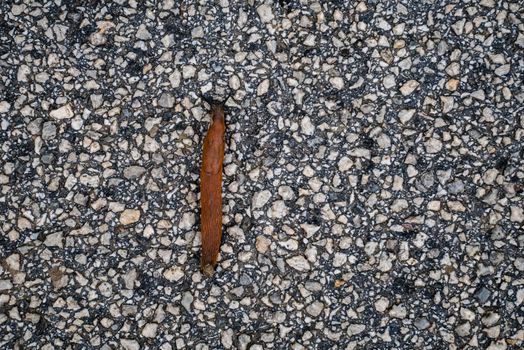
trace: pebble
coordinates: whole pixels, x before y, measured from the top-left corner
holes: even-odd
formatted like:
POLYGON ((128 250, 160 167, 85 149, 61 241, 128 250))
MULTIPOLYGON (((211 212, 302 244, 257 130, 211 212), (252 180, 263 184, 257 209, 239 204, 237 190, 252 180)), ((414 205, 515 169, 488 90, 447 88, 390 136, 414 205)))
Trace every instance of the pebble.
POLYGON ((195 224, 196 221, 194 213, 190 212, 187 212, 183 214, 181 219, 178 225, 178 227, 182 229, 187 230, 192 229, 195 224))
POLYGON ((257 90, 257 95, 260 96, 264 95, 268 92, 270 84, 270 83, 269 79, 265 79, 258 85, 257 90))
POLYGON ((257 12, 262 22, 267 23, 274 19, 274 17, 271 6, 267 5, 268 4, 263 4, 257 7, 257 12))
POLYGON ((42 139, 45 140, 51 140, 55 138, 56 136, 57 130, 56 125, 52 122, 45 122, 44 124, 43 122, 42 133, 42 139))
POLYGON ((311 267, 308 261, 304 256, 299 255, 286 259, 286 261, 289 266, 298 271, 303 272, 307 271, 311 269, 311 267))
POLYGON ((268 217, 272 218, 276 218, 276 219, 285 217, 288 213, 289 210, 284 201, 280 200, 273 202, 272 205, 268 211, 268 217))
POLYGON ((167 108, 171 108, 174 106, 174 102, 175 102, 174 98, 171 94, 167 93, 162 93, 160 97, 158 102, 161 107, 167 108))
POLYGON ((146 171, 147 170, 143 167, 141 166, 129 166, 125 168, 123 173, 125 178, 130 179, 135 179, 141 177, 146 171))
POLYGON ((6 113, 10 110, 11 106, 11 104, 6 101, 0 101, 0 113, 6 113))
POLYGON ((256 192, 253 196, 251 205, 253 209, 263 208, 268 202, 271 197, 272 196, 270 191, 266 190, 261 190, 263 191, 256 192))
POLYGON ((122 339, 120 343, 123 349, 128 350, 138 350, 140 349, 140 345, 136 340, 128 339, 122 339))
POLYGON ((352 324, 348 326, 347 332, 348 336, 352 337, 353 336, 360 334, 365 331, 366 327, 365 325, 361 324, 352 324))
POLYGON ((307 306, 306 311, 307 313, 313 317, 318 317, 321 313, 323 311, 324 307, 323 303, 319 302, 320 301, 316 301, 307 306))
POLYGON ((401 110, 398 115, 401 122, 404 124, 408 123, 411 119, 415 113, 417 111, 414 109, 411 109, 407 110, 401 110))
POLYGON ((524 222, 524 209, 520 207, 515 206, 511 206, 510 211, 510 220, 514 222, 520 222, 518 223, 524 222))
POLYGON ((418 87, 421 84, 415 80, 410 80, 406 82, 400 87, 400 91, 403 96, 407 96, 414 92, 418 87))
POLYGON ((135 223, 139 221, 141 216, 140 210, 136 209, 125 209, 120 215, 120 223, 123 225, 130 225, 135 223))
POLYGON ((44 244, 49 247, 58 247, 62 248, 63 246, 63 233, 61 232, 54 232, 56 233, 48 234, 45 239, 44 244))
POLYGON ((149 338, 154 338, 157 334, 158 328, 158 324, 154 323, 147 323, 143 328, 141 334, 143 336, 149 338))
POLYGON ((315 131, 315 127, 312 123, 310 118, 307 116, 306 116, 302 118, 301 123, 301 129, 303 134, 308 135, 313 135, 315 131))
POLYGON ((345 84, 344 83, 344 79, 340 77, 332 77, 331 79, 330 77, 330 82, 333 87, 339 90, 341 90, 343 89, 345 84))
POLYGON ((432 154, 440 152, 443 146, 442 142, 439 140, 434 138, 430 138, 429 140, 425 142, 425 148, 426 152, 432 154))
POLYGON ((50 112, 50 116, 55 119, 60 120, 73 118, 74 114, 72 107, 68 104, 57 109, 53 110, 50 112))

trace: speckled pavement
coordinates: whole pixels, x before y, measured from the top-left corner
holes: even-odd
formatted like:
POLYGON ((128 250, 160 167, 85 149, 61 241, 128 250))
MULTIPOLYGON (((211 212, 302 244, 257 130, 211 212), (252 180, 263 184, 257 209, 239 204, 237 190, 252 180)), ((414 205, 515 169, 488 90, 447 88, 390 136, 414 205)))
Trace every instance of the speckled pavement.
POLYGON ((524 5, 522 1, 469 0, 331 1, 195 1, 3 0, 0 7, 0 349, 438 349, 523 349, 524 343, 524 5), (223 192, 223 241, 218 271, 208 280, 199 271, 199 177, 202 141, 209 124, 209 107, 201 96, 228 97, 223 192))

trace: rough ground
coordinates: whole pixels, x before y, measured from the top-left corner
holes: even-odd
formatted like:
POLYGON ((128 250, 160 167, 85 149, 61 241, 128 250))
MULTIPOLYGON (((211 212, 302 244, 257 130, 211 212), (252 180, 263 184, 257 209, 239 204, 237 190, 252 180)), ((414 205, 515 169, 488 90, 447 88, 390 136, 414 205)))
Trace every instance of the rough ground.
POLYGON ((0 3, 0 348, 207 349, 521 349, 524 343, 524 4, 520 1, 473 0, 329 1, 140 1, 7 0, 0 3), (199 172, 202 140, 209 124, 208 107, 201 94, 228 99, 226 151, 223 188, 224 234, 220 265, 214 278, 206 279, 199 273, 199 172))

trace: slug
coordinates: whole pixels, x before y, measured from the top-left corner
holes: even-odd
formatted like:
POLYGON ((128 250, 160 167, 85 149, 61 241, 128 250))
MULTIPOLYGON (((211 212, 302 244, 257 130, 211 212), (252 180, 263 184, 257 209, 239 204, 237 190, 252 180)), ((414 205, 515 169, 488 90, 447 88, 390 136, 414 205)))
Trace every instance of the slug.
POLYGON ((221 188, 222 184, 222 174, 225 144, 224 139, 225 130, 224 109, 223 104, 212 103, 211 107, 212 121, 204 141, 203 146, 202 165, 200 177, 201 203, 201 270, 205 275, 210 276, 214 273, 220 246, 222 231, 222 192, 221 188))

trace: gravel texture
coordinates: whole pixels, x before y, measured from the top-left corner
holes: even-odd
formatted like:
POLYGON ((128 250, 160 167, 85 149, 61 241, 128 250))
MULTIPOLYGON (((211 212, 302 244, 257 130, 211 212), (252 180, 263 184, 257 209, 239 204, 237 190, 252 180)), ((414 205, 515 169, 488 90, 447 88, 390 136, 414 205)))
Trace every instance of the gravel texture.
POLYGON ((179 1, 175 0, 53 1, 6 0, 0 3, 0 348, 201 349, 522 349, 524 342, 524 8, 522 1, 487 0, 399 1, 179 1), (203 137, 209 125, 208 107, 201 95, 227 100, 227 129, 223 187, 224 234, 220 263, 214 277, 206 280, 199 271, 199 172, 203 137))

